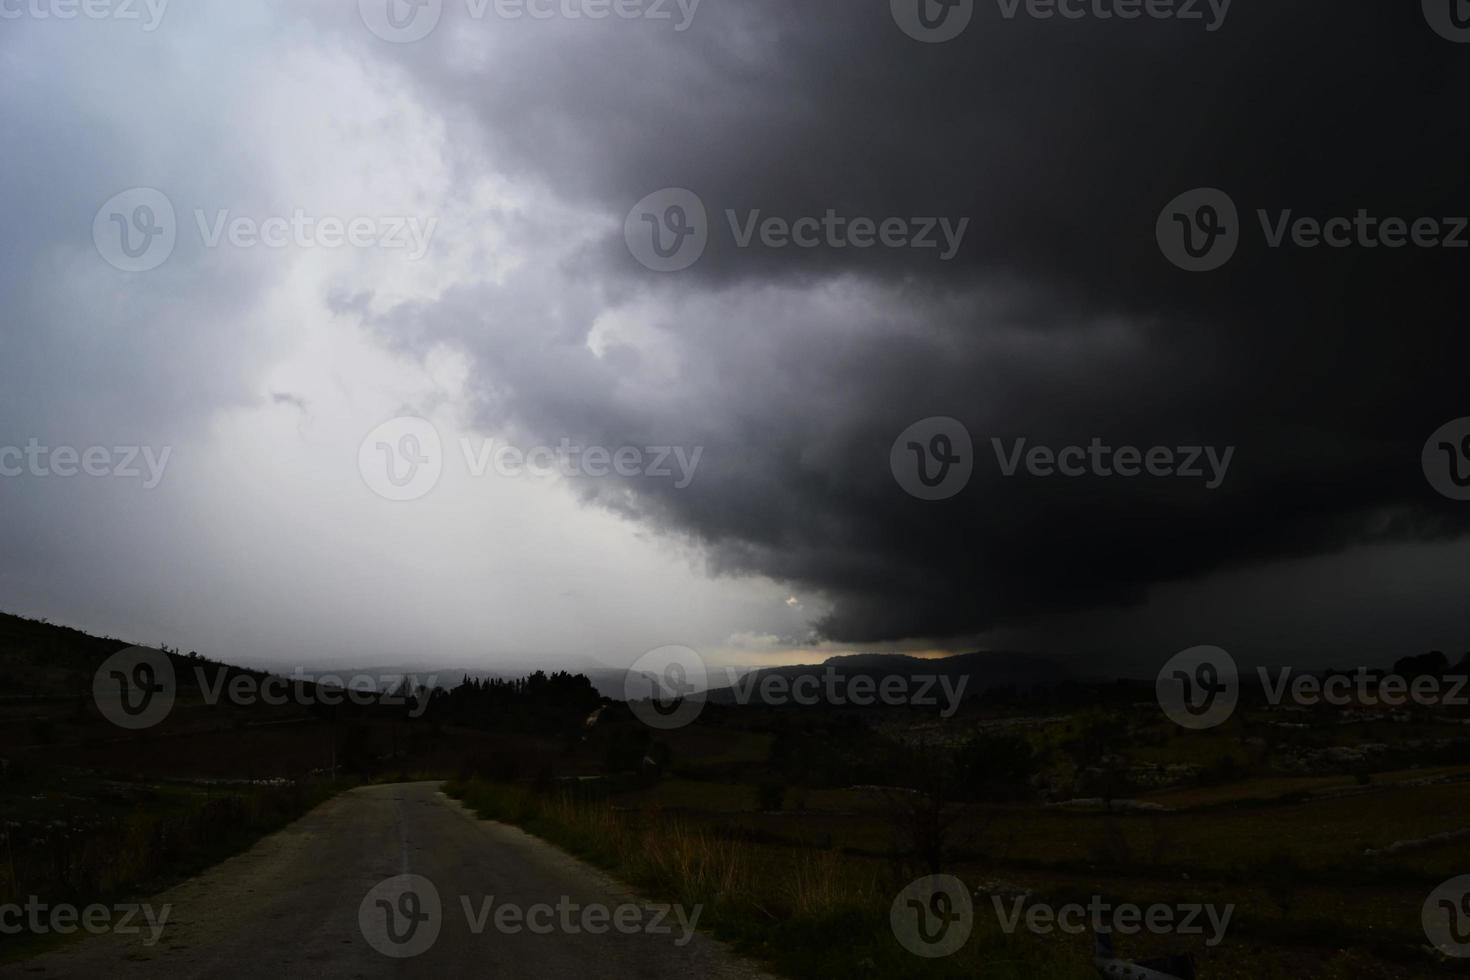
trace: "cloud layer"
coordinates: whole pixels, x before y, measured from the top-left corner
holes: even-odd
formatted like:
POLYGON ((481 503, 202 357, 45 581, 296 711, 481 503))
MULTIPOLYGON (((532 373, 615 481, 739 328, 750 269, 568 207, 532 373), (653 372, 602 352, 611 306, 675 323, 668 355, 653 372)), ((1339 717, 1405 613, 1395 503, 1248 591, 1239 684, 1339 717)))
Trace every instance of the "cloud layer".
POLYGON ((601 233, 573 249, 536 241, 513 278, 457 288, 437 304, 390 310, 376 321, 384 335, 452 343, 472 353, 484 421, 512 420, 543 436, 673 440, 708 447, 704 473, 688 492, 640 482, 588 490, 599 502, 700 542, 723 572, 764 574, 832 598, 819 633, 847 642, 964 635, 1046 614, 1141 601, 1154 585, 1369 543, 1459 536, 1467 517, 1426 487, 1418 453, 1430 431, 1466 411, 1459 376, 1468 349, 1457 303, 1464 251, 1270 248, 1256 211, 1304 216, 1450 217, 1470 212, 1457 171, 1461 141, 1447 100, 1467 77, 1465 52, 1432 33, 1416 9, 1347 11, 1329 2, 1235 7, 1217 32, 1186 21, 1010 20, 983 3, 965 35, 941 47, 918 44, 896 29, 887 8, 835 2, 706 4, 682 35, 650 23, 488 23, 460 18, 416 46, 379 46, 453 119, 467 170, 485 167, 538 183, 601 233), (989 444, 993 438, 1030 444, 1237 447, 1229 478, 1214 492, 1190 481, 1004 478, 989 444), (962 251, 948 263, 930 249, 738 247, 725 212, 748 216, 970 219, 962 251), (887 467, 890 443, 910 423, 932 415, 961 419, 978 443, 976 478, 958 499, 928 505, 902 494, 887 467), (710 210, 710 247, 690 270, 662 277, 629 260, 620 225, 631 204, 663 186, 693 189, 710 210), (1233 262, 1212 275, 1187 275, 1163 260, 1153 230, 1161 209, 1176 194, 1198 186, 1224 188, 1240 208, 1243 242, 1233 262))
MULTIPOLYGON (((770 648, 807 642, 957 646, 991 635, 1018 645, 1210 642, 1185 629, 1224 629, 1245 595, 1277 606, 1246 613, 1258 635, 1350 634, 1362 597, 1333 601, 1358 562, 1452 593, 1469 512, 1430 487, 1419 459, 1426 437, 1467 408, 1462 286, 1469 249, 1270 246, 1280 218, 1470 216, 1456 101, 1470 75, 1470 48, 1439 37, 1415 4, 1348 10, 1328 0, 1231 4, 1223 21, 1035 18, 1005 3, 976 3, 968 29, 944 45, 914 41, 883 2, 750 0, 667 6, 671 19, 472 16, 480 5, 448 0, 433 32, 405 45, 373 35, 355 2, 203 3, 169 9, 155 32, 116 22, 13 21, 0 38, 0 74, 20 96, 0 108, 10 154, 0 233, 0 399, 7 443, 175 445, 178 479, 146 499, 119 488, 0 481, 4 581, 25 607, 222 642, 278 644, 287 633, 330 655, 381 660, 431 622, 437 647, 469 653, 487 630, 503 629, 500 652, 638 651, 672 642, 770 648), (693 484, 634 477, 566 480, 539 489, 454 486, 408 511, 377 509, 352 468, 360 435, 400 413, 430 417, 449 435, 495 435, 526 444, 702 448, 693 484), (194 210, 241 215, 400 215, 438 223, 424 262, 371 250, 209 249, 193 231, 194 210), (1224 479, 1006 476, 992 440, 1011 446, 1234 447, 1224 479), (100 261, 89 235, 96 207, 120 190, 163 187, 181 214, 180 248, 160 270, 127 276, 100 261), (1220 188, 1238 208, 1236 255, 1214 273, 1184 273, 1163 256, 1154 229, 1167 202, 1192 188, 1220 188), (650 272, 627 248, 624 224, 636 202, 669 187, 693 191, 708 213, 708 248, 682 272, 650 272), (932 416, 958 419, 974 440, 973 477, 950 499, 929 503, 904 492, 889 463, 898 434, 932 416), (844 241, 781 247, 740 237, 764 219, 843 221, 844 241), (855 220, 951 230, 956 249, 852 245, 855 220), (484 595, 511 597, 497 626, 467 608, 484 595), (527 529, 502 553, 483 540, 510 526, 527 529)), ((1464 614, 1422 599, 1384 596, 1372 635, 1463 636, 1464 614)))

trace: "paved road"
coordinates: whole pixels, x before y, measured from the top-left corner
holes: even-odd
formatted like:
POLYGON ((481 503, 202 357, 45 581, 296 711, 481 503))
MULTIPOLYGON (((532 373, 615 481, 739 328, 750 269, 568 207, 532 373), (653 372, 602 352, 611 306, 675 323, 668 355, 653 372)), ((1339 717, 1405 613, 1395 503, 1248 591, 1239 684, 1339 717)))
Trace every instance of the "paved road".
POLYGON ((567 980, 595 977, 649 980, 770 980, 711 939, 691 934, 674 912, 663 917, 604 875, 514 828, 479 820, 428 782, 362 788, 345 793, 244 853, 149 901, 156 911, 173 906, 160 940, 148 947, 146 924, 139 936, 93 936, 42 957, 0 969, 0 976, 124 980, 136 978, 259 978, 265 980, 400 977, 567 980))

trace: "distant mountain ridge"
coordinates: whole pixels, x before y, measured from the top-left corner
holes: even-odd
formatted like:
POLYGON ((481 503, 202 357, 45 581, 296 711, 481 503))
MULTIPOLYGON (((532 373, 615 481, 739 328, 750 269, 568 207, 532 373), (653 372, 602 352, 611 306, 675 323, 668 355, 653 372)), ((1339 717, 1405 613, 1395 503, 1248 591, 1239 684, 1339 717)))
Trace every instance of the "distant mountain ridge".
POLYGON ((721 684, 715 676, 711 676, 709 698, 716 703, 738 703, 742 691, 753 692, 753 703, 761 703, 760 688, 768 677, 781 678, 787 687, 802 678, 811 678, 820 683, 824 677, 834 676, 848 680, 861 677, 880 682, 886 677, 919 678, 947 678, 954 684, 966 677, 965 694, 969 696, 1000 688, 1032 689, 1053 687, 1080 678, 1073 670, 1054 659, 1042 655, 1005 651, 979 651, 936 658, 924 658, 901 654, 851 654, 831 657, 818 664, 768 667, 741 672, 727 684, 721 684))

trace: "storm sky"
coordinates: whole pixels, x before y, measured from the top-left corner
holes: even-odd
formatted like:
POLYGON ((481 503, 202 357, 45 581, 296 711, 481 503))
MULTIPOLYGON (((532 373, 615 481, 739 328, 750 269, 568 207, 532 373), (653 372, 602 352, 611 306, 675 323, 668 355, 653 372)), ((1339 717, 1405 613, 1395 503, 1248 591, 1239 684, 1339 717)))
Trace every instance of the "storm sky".
POLYGON ((622 666, 651 648, 680 643, 732 664, 790 663, 849 650, 1029 650, 1074 654, 1109 670, 1150 664, 1193 644, 1223 645, 1243 661, 1320 663, 1470 646, 1470 504, 1437 492, 1420 457, 1432 432, 1470 414, 1465 247, 1270 244, 1272 223, 1299 218, 1433 219, 1446 239, 1469 210, 1463 112, 1470 48, 1434 29, 1437 6, 1308 0, 1156 5, 1187 16, 1105 17, 1128 0, 1071 2, 1076 17, 1041 17, 1001 0, 961 3, 964 31, 942 44, 916 39, 903 0, 625 0, 611 16, 594 0, 521 5, 467 0, 278 0, 129 4, 141 17, 43 17, 49 0, 6 0, 1 21, 0 447, 144 447, 169 453, 162 477, 0 475, 0 609, 249 663, 622 666), (1007 474, 993 446, 1233 449, 1217 487, 1189 477, 1007 474), (688 475, 474 473, 475 452, 488 446, 681 450, 688 475), (918 500, 897 477, 889 455, 901 432, 929 418, 953 418, 972 438, 973 475, 947 500, 918 500), (1155 232, 1171 201, 1199 187, 1228 194, 1239 248, 1220 269, 1190 273, 1170 261, 1155 232), (703 205, 705 249, 687 269, 650 270, 630 243, 668 218, 668 188, 703 205), (814 237, 811 248, 745 233, 769 217, 933 227, 936 248, 814 237), (371 463, 379 449, 425 450, 395 419, 424 419, 440 442, 433 488, 409 500, 386 499, 371 463), (294 217, 372 220, 374 242, 261 244, 221 229, 294 217), (107 234, 143 231, 137 187, 168 200, 177 244, 156 268, 129 272, 107 234))

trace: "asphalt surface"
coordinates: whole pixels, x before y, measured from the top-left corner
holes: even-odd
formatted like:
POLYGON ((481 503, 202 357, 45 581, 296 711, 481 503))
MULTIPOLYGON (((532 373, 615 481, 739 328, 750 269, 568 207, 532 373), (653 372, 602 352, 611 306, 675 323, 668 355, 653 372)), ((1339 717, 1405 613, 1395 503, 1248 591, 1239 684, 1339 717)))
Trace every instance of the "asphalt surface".
POLYGON ((136 935, 92 935, 35 959, 0 968, 0 976, 118 980, 137 978, 246 978, 263 980, 400 977, 580 979, 590 978, 769 980, 759 969, 736 958, 722 945, 689 929, 694 909, 660 911, 606 876, 514 828, 479 820, 430 782, 364 787, 339 796, 236 857, 148 901, 156 922, 168 905, 168 916, 156 941, 144 915, 135 918, 136 935))

